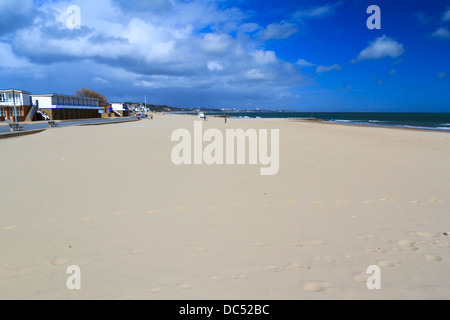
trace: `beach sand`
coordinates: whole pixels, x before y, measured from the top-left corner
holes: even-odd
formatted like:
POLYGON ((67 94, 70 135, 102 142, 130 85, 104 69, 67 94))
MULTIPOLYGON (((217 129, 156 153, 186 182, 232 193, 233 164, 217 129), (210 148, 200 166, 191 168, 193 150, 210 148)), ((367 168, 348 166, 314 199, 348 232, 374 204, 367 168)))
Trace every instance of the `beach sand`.
POLYGON ((324 124, 276 119, 230 119, 225 126, 223 119, 211 118, 203 124, 204 128, 280 129, 280 170, 276 176, 260 176, 260 165, 173 165, 170 152, 176 144, 170 140, 173 130, 183 128, 193 131, 194 117, 178 115, 156 115, 154 120, 103 126, 55 128, 35 135, 0 140, 1 181, 0 186, 0 299, 96 299, 217 300, 379 299, 450 299, 450 237, 442 235, 450 229, 450 137, 448 133, 324 124), (81 273, 81 290, 68 290, 66 269, 73 265, 79 266, 81 273), (367 286, 367 268, 374 265, 380 268, 381 289, 369 290, 367 286))

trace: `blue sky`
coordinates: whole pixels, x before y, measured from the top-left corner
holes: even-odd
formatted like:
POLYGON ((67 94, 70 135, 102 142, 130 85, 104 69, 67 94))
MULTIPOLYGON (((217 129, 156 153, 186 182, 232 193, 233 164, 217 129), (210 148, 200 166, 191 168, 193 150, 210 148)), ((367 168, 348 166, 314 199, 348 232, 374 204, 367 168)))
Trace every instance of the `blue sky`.
POLYGON ((278 110, 329 111, 450 112, 450 0, 407 1, 349 0, 334 1, 198 0, 98 0, 52 1, 40 0, 0 0, 0 89, 15 88, 37 93, 54 93, 73 94, 78 89, 85 87, 102 92, 110 102, 130 101, 143 102, 146 94, 148 103, 170 105, 176 107, 254 108, 278 110), (365 24, 370 15, 366 11, 371 4, 381 8, 381 30, 369 30, 365 24), (73 11, 67 10, 72 4, 80 8, 81 28, 73 28, 73 11))

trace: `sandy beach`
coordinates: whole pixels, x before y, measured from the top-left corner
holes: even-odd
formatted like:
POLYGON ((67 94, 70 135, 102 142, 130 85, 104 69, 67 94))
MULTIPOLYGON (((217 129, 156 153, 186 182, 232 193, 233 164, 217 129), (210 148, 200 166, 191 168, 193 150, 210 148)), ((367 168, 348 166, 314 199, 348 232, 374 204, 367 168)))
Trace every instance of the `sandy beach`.
POLYGON ((153 120, 102 126, 55 128, 34 135, 0 140, 0 165, 2 169, 0 188, 0 299, 121 299, 172 300, 187 299, 232 300, 367 299, 450 299, 450 238, 442 233, 450 231, 450 133, 336 125, 276 119, 230 119, 225 125, 223 119, 210 117, 202 126, 206 129, 280 129, 279 170, 277 175, 261 176, 259 165, 175 165, 171 159, 173 131, 181 127, 193 131, 195 117, 178 115, 156 115, 153 120), (81 290, 68 290, 66 268, 78 265, 81 271, 81 290), (368 266, 379 266, 381 289, 368 290, 368 266))

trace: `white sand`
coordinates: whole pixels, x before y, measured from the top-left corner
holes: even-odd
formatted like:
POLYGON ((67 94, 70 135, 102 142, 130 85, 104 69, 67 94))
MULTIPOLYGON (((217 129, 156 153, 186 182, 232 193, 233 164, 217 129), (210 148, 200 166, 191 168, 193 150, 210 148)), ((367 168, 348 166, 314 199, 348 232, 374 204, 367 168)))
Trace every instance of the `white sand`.
POLYGON ((450 299, 450 238, 442 234, 450 229, 450 134, 446 133, 334 125, 277 120, 230 120, 226 127, 221 119, 210 118, 204 128, 248 128, 280 129, 280 170, 277 176, 260 176, 259 165, 174 166, 170 157, 174 143, 170 141, 172 131, 179 128, 193 129, 194 117, 167 115, 140 122, 105 126, 56 128, 36 135, 0 140, 0 201, 0 299, 368 299, 450 299), (81 268, 81 290, 68 290, 66 268, 75 264, 81 268), (366 268, 377 264, 381 270, 381 290, 368 290, 366 268))

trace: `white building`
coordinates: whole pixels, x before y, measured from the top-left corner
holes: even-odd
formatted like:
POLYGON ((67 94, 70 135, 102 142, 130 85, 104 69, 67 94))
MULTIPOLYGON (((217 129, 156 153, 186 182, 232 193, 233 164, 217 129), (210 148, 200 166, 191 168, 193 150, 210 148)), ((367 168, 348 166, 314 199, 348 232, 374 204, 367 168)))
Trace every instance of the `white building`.
POLYGON ((116 115, 121 117, 124 116, 129 116, 131 112, 130 113, 130 109, 128 105, 123 103, 112 103, 110 109, 109 107, 109 111, 111 111, 115 113, 116 115))
POLYGON ((126 104, 122 103, 112 103, 111 106, 114 110, 119 111, 128 111, 128 106, 126 104))
POLYGON ((21 90, 11 89, 6 90, 0 90, 0 120, 9 120, 17 118, 18 121, 24 121, 24 120, 31 108, 31 93, 21 90))
POLYGON ((73 119, 96 118, 101 117, 101 112, 103 108, 99 106, 99 99, 56 94, 41 94, 39 95, 32 95, 32 103, 39 108, 39 110, 43 112, 49 116, 51 120, 64 120, 73 119))

